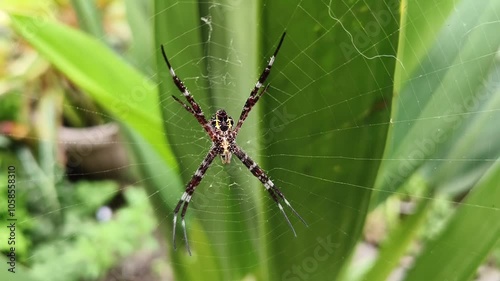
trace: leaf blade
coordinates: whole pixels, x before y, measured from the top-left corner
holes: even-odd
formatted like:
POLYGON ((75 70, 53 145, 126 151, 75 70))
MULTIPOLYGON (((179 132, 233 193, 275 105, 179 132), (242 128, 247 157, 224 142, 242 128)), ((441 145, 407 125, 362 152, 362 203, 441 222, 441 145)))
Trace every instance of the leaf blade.
POLYGON ((500 179, 500 160, 496 162, 474 188, 442 233, 435 239, 427 243, 423 252, 417 259, 413 268, 408 273, 406 281, 427 280, 442 280, 452 278, 456 280, 470 280, 479 266, 495 244, 499 241, 500 233, 500 190, 498 186, 500 179))
POLYGON ((117 119, 128 124, 142 135, 160 154, 171 167, 176 167, 176 162, 169 147, 163 143, 164 135, 159 116, 159 109, 155 95, 156 86, 115 55, 100 43, 85 34, 49 20, 41 20, 19 15, 11 15, 12 23, 15 30, 35 47, 57 67, 81 87, 117 119), (83 49, 91 53, 85 60, 81 59, 83 49), (67 47, 65 42, 71 42, 80 48, 67 47))

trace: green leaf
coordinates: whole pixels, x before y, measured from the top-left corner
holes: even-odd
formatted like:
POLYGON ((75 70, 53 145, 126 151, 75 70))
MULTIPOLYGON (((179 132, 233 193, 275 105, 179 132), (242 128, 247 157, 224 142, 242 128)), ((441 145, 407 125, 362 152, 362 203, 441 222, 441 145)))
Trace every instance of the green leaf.
POLYGON ((159 115, 159 106, 156 96, 156 86, 149 80, 126 63, 103 44, 83 33, 58 23, 45 19, 36 19, 19 15, 11 15, 12 24, 16 31, 57 67, 98 102, 101 107, 111 114, 113 118, 128 125, 141 134, 148 143, 158 152, 169 167, 176 167, 176 162, 169 148, 165 143, 164 133, 159 115))
POLYGON ((484 260, 493 247, 500 239, 500 190, 498 186, 500 179, 500 160, 496 162, 487 172, 472 190, 464 202, 460 204, 459 208, 443 232, 435 239, 426 244, 422 253, 416 261, 414 267, 407 273, 407 281, 426 280, 444 280, 448 279, 459 280, 471 280, 479 266, 484 260))
POLYGON ((97 3, 93 1, 81 0, 72 0, 71 2, 74 9, 77 15, 79 25, 81 29, 92 35, 97 38, 103 38, 104 34, 102 26, 102 18, 101 14, 96 5, 97 3))
MULTIPOLYGON (((435 7, 442 13, 433 12, 424 16, 431 22, 444 22, 440 27, 429 25, 415 26, 412 19, 422 17, 420 2, 409 1, 405 15, 406 29, 401 40, 401 62, 405 69, 399 68, 401 75, 399 95, 394 101, 395 109, 393 113, 391 130, 386 148, 384 164, 377 178, 376 188, 381 190, 374 199, 375 203, 380 203, 388 196, 399 189, 405 181, 427 161, 434 162, 446 159, 453 161, 467 159, 469 155, 456 153, 456 148, 464 152, 463 139, 464 135, 470 135, 467 145, 473 145, 472 140, 477 138, 477 130, 470 126, 466 127, 468 131, 456 132, 473 116, 487 117, 477 107, 471 106, 480 98, 485 98, 483 106, 494 99, 494 91, 485 91, 484 84, 495 70, 495 57, 500 45, 499 23, 500 1, 483 1, 480 6, 473 0, 447 1, 435 7), (420 34, 423 34, 424 42, 420 42, 420 34), (446 15, 446 21, 441 19, 446 15), (429 30, 440 30, 434 35, 435 31, 429 30), (454 4, 450 10, 450 3, 454 4), (427 18, 433 16, 438 18, 427 18)), ((491 149, 489 154, 476 155, 479 161, 484 160, 491 163, 491 158, 499 155, 498 150, 491 149)), ((426 168, 428 181, 444 182, 436 177, 444 174, 434 174, 434 169, 426 168)), ((472 124, 480 127, 487 125, 486 118, 480 118, 472 124)), ((494 110, 498 110, 498 105, 493 105, 494 110)))
POLYGON ((427 177, 431 185, 436 186, 441 191, 452 195, 456 195, 467 190, 476 183, 500 156, 500 142, 494 140, 500 139, 500 126, 496 126, 500 116, 500 59, 495 59, 493 68, 484 79, 482 88, 473 96, 464 102, 470 109, 468 115, 455 116, 460 125, 454 130, 452 137, 442 145, 446 149, 441 149, 434 158, 439 159, 447 159, 451 161, 427 161, 421 168, 421 174, 427 177))
MULTIPOLYGON (((32 175, 31 179, 40 190, 46 210, 51 211, 51 217, 56 221, 60 222, 62 218, 60 210, 60 206, 56 185, 61 176, 62 164, 58 160, 60 151, 54 145, 58 140, 57 129, 61 121, 57 114, 62 106, 62 90, 58 85, 54 75, 47 75, 44 82, 45 90, 40 94, 35 114, 39 116, 34 123, 34 130, 38 139, 38 145, 35 156, 38 161, 23 161, 24 164, 33 163, 32 175), (36 167, 36 162, 40 167, 36 167)), ((24 151, 20 150, 18 155, 23 154, 27 159, 31 156, 28 150, 24 151)))
MULTIPOLYGON (((264 12, 268 21, 287 23, 288 41, 275 66, 284 75, 278 75, 271 81, 273 98, 264 99, 263 123, 267 134, 264 140, 265 167, 271 169, 271 175, 310 224, 308 229, 298 229, 299 239, 294 240, 279 216, 272 216, 270 220, 276 233, 286 233, 278 239, 268 235, 272 255, 270 267, 273 271, 271 280, 286 279, 335 280, 342 266, 349 258, 361 234, 373 185, 383 151, 389 118, 398 31, 398 1, 347 3, 343 1, 330 1, 328 5, 319 5, 315 2, 294 1, 284 6, 269 1, 264 12), (290 114, 280 127, 276 127, 274 119, 290 114), (352 35, 363 38, 364 45, 351 41, 352 35), (382 32, 374 32, 367 26, 374 26, 382 32)), ((264 34, 279 34, 281 27, 267 27, 264 34)))
MULTIPOLYGON (((140 70, 146 75, 150 76, 154 76, 156 68, 155 67, 155 54, 151 52, 156 48, 153 45, 154 42, 153 37, 153 31, 151 27, 152 21, 152 1, 144 0, 125 0, 126 12, 127 18, 132 36, 132 41, 128 53, 128 57, 134 64, 140 70)), ((155 80, 159 79, 157 76, 155 80)))
POLYGON ((401 259, 408 249, 414 240, 417 233, 424 222, 429 211, 429 206, 432 201, 426 199, 421 201, 415 213, 413 214, 399 225, 390 233, 388 238, 381 246, 375 262, 361 280, 382 281, 387 280, 390 274, 400 263, 401 259))

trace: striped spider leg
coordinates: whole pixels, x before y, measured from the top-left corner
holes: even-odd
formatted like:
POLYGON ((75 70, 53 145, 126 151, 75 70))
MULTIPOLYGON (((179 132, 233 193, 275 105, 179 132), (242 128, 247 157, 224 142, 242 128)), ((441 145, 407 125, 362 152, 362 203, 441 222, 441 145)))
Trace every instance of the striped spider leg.
POLYGON ((280 210, 284 216, 288 224, 294 233, 295 237, 297 237, 295 230, 291 223, 282 206, 279 199, 281 199, 304 224, 308 226, 306 222, 295 210, 288 201, 283 194, 274 184, 269 178, 267 174, 260 168, 258 164, 249 157, 240 147, 235 144, 232 148, 232 151, 250 171, 250 172, 262 182, 265 188, 269 193, 272 198, 277 204, 280 210))
POLYGON ((176 250, 175 236, 176 238, 176 231, 177 215, 182 207, 181 216, 181 223, 187 250, 190 256, 191 252, 188 241, 185 222, 184 218, 190 201, 197 186, 198 186, 215 157, 219 154, 223 164, 229 164, 233 152, 249 170, 256 177, 264 184, 264 186, 278 206, 296 237, 296 233, 280 202, 283 201, 302 222, 307 226, 305 221, 292 207, 283 194, 274 184, 263 170, 236 144, 235 140, 240 129, 252 108, 266 91, 269 85, 266 86, 259 92, 266 80, 284 39, 286 33, 283 33, 276 49, 268 64, 260 76, 243 108, 238 122, 233 129, 234 121, 223 109, 218 110, 208 122, 203 113, 203 112, 181 80, 176 75, 168 60, 163 46, 161 46, 162 53, 171 75, 175 84, 189 103, 189 106, 173 95, 173 97, 184 109, 194 116, 210 137, 212 141, 212 145, 207 155, 187 185, 185 190, 174 210, 173 227, 173 246, 176 250))
POLYGON ((286 34, 285 31, 282 35, 278 45, 275 51, 271 57, 268 64, 264 70, 261 74, 257 82, 251 92, 249 97, 245 103, 243 108, 238 122, 234 130, 233 129, 233 134, 236 136, 252 108, 257 102, 264 92, 265 93, 269 85, 267 85, 259 94, 258 92, 265 82, 270 72, 284 39, 286 34))
POLYGON ((191 251, 189 246, 184 218, 190 201, 196 188, 199 184, 210 165, 218 153, 213 145, 207 155, 198 168, 187 185, 186 189, 174 210, 173 227, 173 246, 176 250, 176 241, 175 243, 177 215, 182 205, 181 220, 181 224, 183 228, 183 233, 187 251, 191 256, 191 251))
POLYGON ((161 45, 161 49, 163 57, 169 69, 170 74, 175 84, 184 97, 185 97, 191 106, 191 108, 185 104, 176 97, 172 95, 173 98, 178 102, 189 112, 195 117, 200 124, 205 130, 211 139, 214 140, 214 132, 208 121, 207 121, 201 108, 196 102, 185 85, 175 73, 174 69, 172 68, 170 63, 166 55, 163 44, 161 45))

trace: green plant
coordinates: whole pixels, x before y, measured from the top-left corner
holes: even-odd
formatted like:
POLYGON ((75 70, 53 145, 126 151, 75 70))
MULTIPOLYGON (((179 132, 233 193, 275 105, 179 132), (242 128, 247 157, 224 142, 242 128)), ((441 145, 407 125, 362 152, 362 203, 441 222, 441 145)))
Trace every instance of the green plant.
POLYGON ((114 215, 115 219, 103 222, 96 221, 93 217, 98 207, 102 205, 112 196, 116 193, 117 185, 112 182, 100 182, 94 183, 82 182, 74 186, 75 194, 70 208, 64 215, 64 227, 49 243, 45 243, 33 251, 31 257, 33 265, 32 274, 40 280, 46 280, 49 275, 51 280, 92 280, 98 278, 108 271, 122 259, 140 249, 151 245, 154 241, 150 235, 156 224, 144 190, 131 187, 124 192, 127 206, 118 210, 114 215))
MULTIPOLYGON (((188 258, 184 251, 170 252, 174 274, 179 280, 240 280, 245 278, 263 280, 316 280, 349 279, 354 266, 348 266, 353 250, 360 239, 365 218, 370 209, 384 203, 389 196, 405 196, 418 206, 414 216, 396 226, 381 248, 380 259, 359 276, 372 280, 384 280, 415 241, 425 243, 412 270, 408 271, 407 280, 438 279, 468 280, 500 238, 500 220, 498 214, 498 142, 494 142, 500 132, 495 122, 500 107, 498 53, 500 38, 498 31, 500 2, 492 0, 479 4, 472 0, 452 1, 404 1, 386 1, 346 3, 342 1, 289 1, 285 4, 271 1, 223 1, 168 3, 156 0, 151 11, 154 34, 149 38, 149 29, 133 46, 147 48, 151 55, 142 58, 143 66, 132 67, 96 39, 56 22, 12 14, 12 25, 20 35, 98 103, 127 132, 133 152, 140 166, 145 185, 170 239, 171 220, 162 220, 171 212, 187 181, 201 160, 207 141, 192 119, 169 96, 177 93, 168 76, 157 46, 164 44, 172 58, 172 63, 204 109, 224 108, 234 116, 240 109, 279 35, 286 28, 289 35, 275 64, 271 87, 246 123, 239 138, 250 141, 244 149, 253 154, 285 191, 311 225, 309 229, 298 229, 298 238, 294 239, 257 181, 237 168, 212 168, 199 189, 198 202, 203 208, 189 211, 190 235, 196 258, 188 258), (460 201, 442 231, 428 242, 417 235, 433 205, 443 198, 449 202, 471 189, 470 196, 460 201), (158 76, 150 79, 144 73, 153 66, 158 76), (446 247, 445 241, 453 241, 453 247, 446 247), (222 187, 214 191, 210 183, 222 187), (439 266, 448 255, 446 266, 439 266)), ((142 19, 151 17, 133 14, 142 19)))

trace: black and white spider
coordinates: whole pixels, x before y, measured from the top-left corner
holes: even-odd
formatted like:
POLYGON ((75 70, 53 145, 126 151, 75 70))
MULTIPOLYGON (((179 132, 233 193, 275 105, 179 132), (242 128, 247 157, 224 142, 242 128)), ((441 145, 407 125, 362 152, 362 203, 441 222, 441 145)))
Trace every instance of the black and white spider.
POLYGON ((194 116, 207 133, 212 141, 212 145, 207 155, 188 183, 186 189, 174 210, 173 227, 173 242, 174 250, 176 246, 175 242, 177 215, 182 206, 181 218, 186 248, 191 256, 191 252, 187 237, 184 218, 190 201, 196 188, 199 184, 213 160, 217 155, 221 156, 222 163, 226 164, 230 163, 232 154, 235 154, 240 160, 252 173, 256 177, 262 182, 264 186, 278 206, 296 237, 296 233, 280 202, 283 201, 302 222, 307 226, 305 221, 292 207, 283 194, 274 184, 263 170, 236 144, 235 140, 240 129, 252 108, 257 102, 262 95, 268 89, 269 85, 265 86, 259 93, 259 90, 265 82, 269 74, 278 52, 284 39, 286 32, 284 32, 274 53, 271 57, 267 66, 262 73, 250 94, 244 106, 239 119, 235 127, 233 128, 234 123, 232 118, 222 109, 218 110, 212 118, 207 121, 202 110, 184 84, 175 73, 170 63, 167 58, 163 45, 161 47, 163 56, 175 84, 187 100, 190 106, 187 105, 173 95, 172 97, 194 116))

